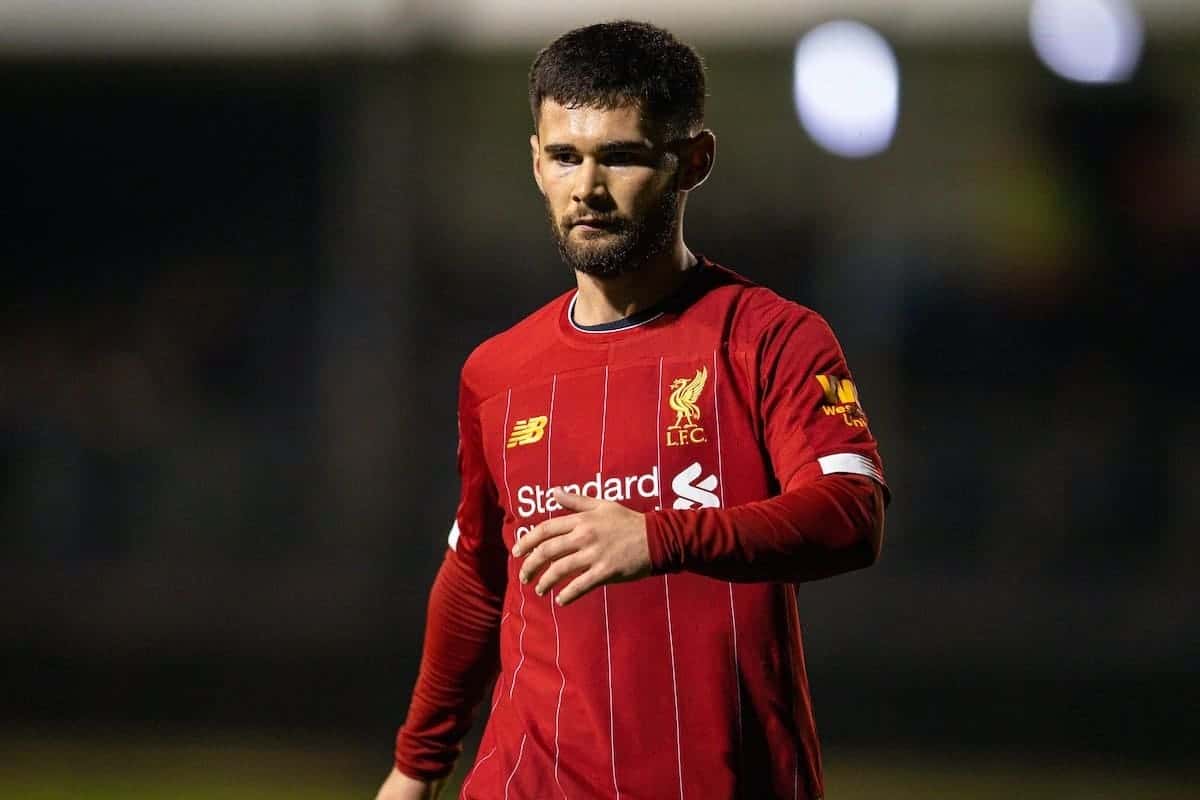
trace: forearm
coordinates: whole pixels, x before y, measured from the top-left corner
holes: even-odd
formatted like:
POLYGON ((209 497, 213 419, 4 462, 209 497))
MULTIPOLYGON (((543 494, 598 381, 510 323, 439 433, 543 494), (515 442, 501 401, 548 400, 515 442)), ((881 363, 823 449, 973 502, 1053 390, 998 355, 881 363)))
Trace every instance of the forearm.
POLYGON ((502 598, 450 551, 442 564, 430 593, 423 653, 419 675, 412 696, 406 721, 397 734, 395 760, 397 769, 406 775, 424 780, 441 778, 450 772, 461 750, 460 743, 470 726, 488 685, 494 678, 498 667, 498 634, 502 598))
POLYGON ((688 571, 730 581, 810 581, 868 566, 876 560, 882 540, 884 508, 882 489, 871 479, 854 475, 832 474, 770 499, 729 508, 680 511, 666 510, 646 513, 647 536, 654 573, 688 571))

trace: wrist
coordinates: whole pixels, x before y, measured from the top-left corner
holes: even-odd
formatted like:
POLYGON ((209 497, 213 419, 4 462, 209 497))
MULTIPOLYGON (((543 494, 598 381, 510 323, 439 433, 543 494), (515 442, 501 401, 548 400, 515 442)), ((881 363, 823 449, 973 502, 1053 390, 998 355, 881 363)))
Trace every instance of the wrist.
POLYGON ((680 571, 680 561, 677 548, 673 547, 673 540, 663 512, 659 511, 643 512, 646 540, 652 576, 676 572, 680 571))

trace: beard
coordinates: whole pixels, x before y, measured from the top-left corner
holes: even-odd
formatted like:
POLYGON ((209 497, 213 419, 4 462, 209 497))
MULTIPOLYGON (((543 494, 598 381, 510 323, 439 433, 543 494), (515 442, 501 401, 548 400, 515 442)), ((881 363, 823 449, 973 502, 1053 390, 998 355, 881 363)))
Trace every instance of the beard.
POLYGON ((599 278, 609 278, 640 271, 648 261, 669 249, 674 241, 675 228, 681 193, 669 190, 662 193, 653 206, 638 218, 618 217, 598 213, 594 214, 608 223, 601 233, 589 233, 571 240, 571 218, 556 219, 547 200, 547 211, 555 241, 561 258, 571 269, 599 278))

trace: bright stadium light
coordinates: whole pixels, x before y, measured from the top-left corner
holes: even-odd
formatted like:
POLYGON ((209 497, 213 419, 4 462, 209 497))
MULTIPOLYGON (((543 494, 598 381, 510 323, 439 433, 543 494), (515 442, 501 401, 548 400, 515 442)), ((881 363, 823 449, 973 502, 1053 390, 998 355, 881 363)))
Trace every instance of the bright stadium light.
POLYGON ((882 152, 890 144, 897 122, 899 103, 899 79, 897 62, 886 40, 873 29, 861 23, 843 20, 825 23, 809 31, 797 44, 794 65, 794 99, 801 124, 815 142, 828 151, 848 158, 862 158, 882 152))
POLYGON ((1069 80, 1085 83, 1114 83, 1128 79, 1136 67, 1140 57, 1143 41, 1143 23, 1137 11, 1128 0, 1034 0, 1030 10, 1029 27, 1033 45, 1041 61, 1055 73, 1069 80))

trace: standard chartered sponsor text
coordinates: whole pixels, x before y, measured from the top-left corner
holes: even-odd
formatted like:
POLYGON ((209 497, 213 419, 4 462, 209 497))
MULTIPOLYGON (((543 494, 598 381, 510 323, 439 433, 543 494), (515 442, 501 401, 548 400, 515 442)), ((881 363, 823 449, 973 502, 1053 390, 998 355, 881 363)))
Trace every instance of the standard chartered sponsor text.
MULTIPOLYGON (((583 495, 599 499, 620 502, 639 497, 648 499, 659 497, 659 477, 657 467, 652 467, 647 473, 603 478, 598 472, 589 480, 582 484, 563 484, 557 487, 566 493, 583 495)), ((528 518, 539 514, 552 513, 562 510, 547 488, 537 485, 522 485, 517 490, 517 514, 523 518, 528 518)))

